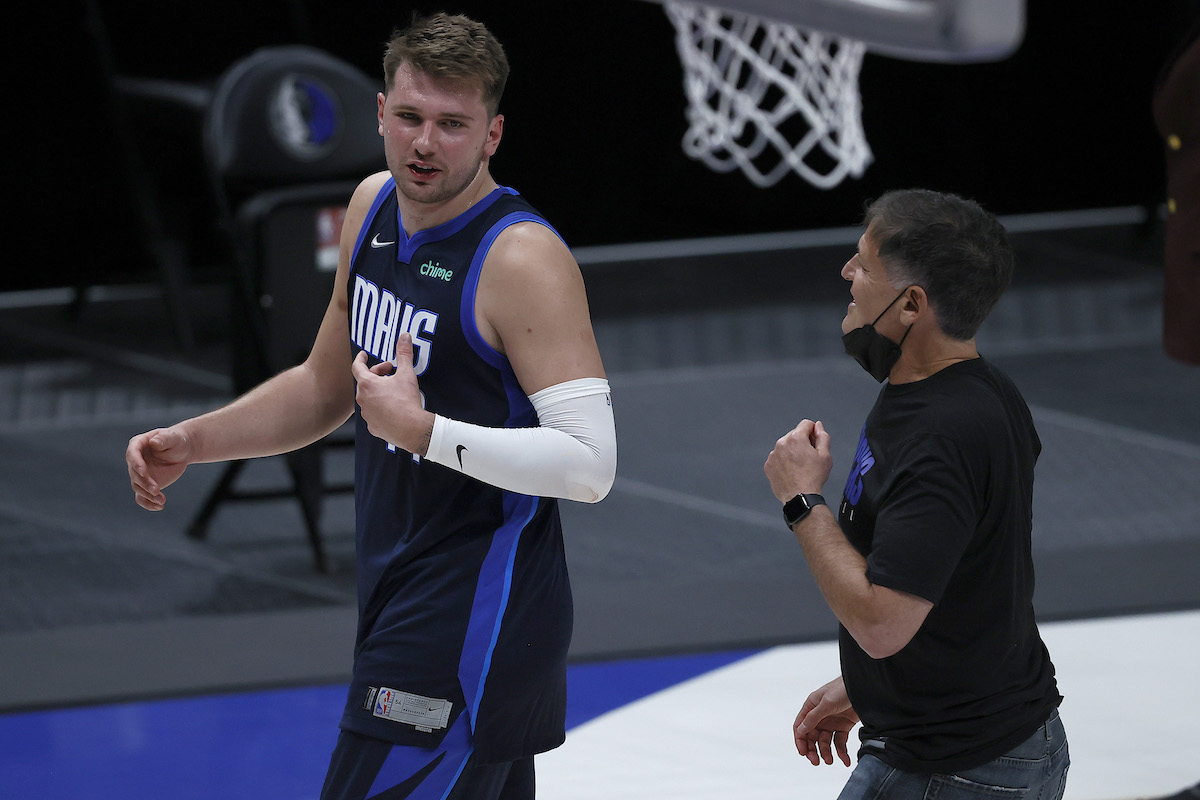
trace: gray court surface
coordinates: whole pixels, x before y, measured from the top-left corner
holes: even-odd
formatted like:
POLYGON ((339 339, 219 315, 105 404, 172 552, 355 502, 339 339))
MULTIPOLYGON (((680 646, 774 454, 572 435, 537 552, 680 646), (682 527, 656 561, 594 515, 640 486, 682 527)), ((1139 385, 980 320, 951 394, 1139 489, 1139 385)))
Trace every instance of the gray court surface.
MULTIPOLYGON (((334 566, 326 575, 314 571, 296 503, 288 500, 224 505, 202 543, 183 534, 222 467, 197 465, 169 492, 168 510, 152 515, 133 505, 122 458, 128 436, 229 400, 227 311, 220 291, 202 287, 193 292, 199 346, 180 351, 153 291, 109 290, 69 320, 57 295, 0 297, 0 681, 0 710, 347 680, 353 636, 352 510, 348 496, 328 495, 321 523, 334 566)), ((611 380, 618 427, 619 475, 610 496, 597 506, 562 504, 576 604, 575 660, 587 660, 744 647, 833 638, 836 624, 821 599, 764 479, 761 466, 775 439, 804 417, 822 419, 833 436, 835 468, 826 492, 838 492, 877 385, 840 351, 839 324, 849 297, 838 272, 854 240, 833 234, 797 242, 651 255, 609 250, 580 252, 597 334, 611 380)), ((1031 406, 1044 446, 1036 483, 1035 528, 1039 614, 1048 620, 1200 607, 1200 370, 1169 361, 1158 346, 1162 281, 1157 238, 1129 225, 1064 227, 1013 220, 1020 275, 979 336, 980 351, 1012 374, 1031 406)), ((251 463, 244 483, 272 487, 286 479, 278 458, 251 463)), ((349 454, 333 452, 325 465, 330 481, 350 478, 349 454)))

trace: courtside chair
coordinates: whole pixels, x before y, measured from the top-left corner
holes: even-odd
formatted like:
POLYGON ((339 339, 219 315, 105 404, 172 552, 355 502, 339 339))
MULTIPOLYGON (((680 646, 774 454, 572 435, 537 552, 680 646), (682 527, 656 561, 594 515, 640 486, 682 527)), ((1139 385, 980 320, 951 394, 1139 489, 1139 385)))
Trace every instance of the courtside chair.
MULTIPOLYGON (((231 254, 232 366, 234 387, 238 394, 306 358, 330 297, 337 263, 340 228, 345 207, 359 179, 385 168, 381 139, 377 136, 376 99, 381 83, 325 52, 306 46, 262 48, 234 64, 219 77, 203 123, 203 149, 221 226, 231 254)), ((284 456, 291 485, 281 489, 238 490, 235 483, 246 462, 230 462, 187 530, 190 537, 204 539, 217 508, 226 501, 259 501, 292 496, 299 502, 317 570, 329 569, 319 527, 323 494, 353 490, 351 485, 326 485, 321 460, 326 448, 353 444, 349 424, 323 441, 284 456)))

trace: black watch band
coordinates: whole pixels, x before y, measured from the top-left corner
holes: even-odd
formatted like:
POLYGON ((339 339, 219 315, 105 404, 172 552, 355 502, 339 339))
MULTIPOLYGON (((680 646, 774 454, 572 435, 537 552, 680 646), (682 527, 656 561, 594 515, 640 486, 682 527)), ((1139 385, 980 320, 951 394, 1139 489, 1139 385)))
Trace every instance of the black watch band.
POLYGON ((795 525, 807 517, 813 508, 818 505, 825 505, 826 502, 822 494, 798 494, 783 505, 783 515, 788 528, 792 529, 795 525))

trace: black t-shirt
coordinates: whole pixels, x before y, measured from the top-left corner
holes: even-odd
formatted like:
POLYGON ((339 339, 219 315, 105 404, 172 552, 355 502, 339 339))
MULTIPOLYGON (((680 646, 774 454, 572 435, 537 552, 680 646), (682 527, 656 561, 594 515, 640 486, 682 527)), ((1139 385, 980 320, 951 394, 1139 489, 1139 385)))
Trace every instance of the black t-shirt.
POLYGON ((898 768, 923 772, 952 772, 972 768, 998 757, 1031 735, 1060 701, 1051 661, 1036 626, 1033 607, 1034 575, 1031 551, 1033 469, 1041 447, 1028 407, 1012 381, 981 358, 957 363, 917 383, 885 386, 866 421, 839 511, 839 522, 849 541, 867 559, 870 582, 918 596, 935 604, 908 646, 889 658, 872 660, 843 628, 840 633, 842 671, 849 696, 862 721, 863 748, 898 768))

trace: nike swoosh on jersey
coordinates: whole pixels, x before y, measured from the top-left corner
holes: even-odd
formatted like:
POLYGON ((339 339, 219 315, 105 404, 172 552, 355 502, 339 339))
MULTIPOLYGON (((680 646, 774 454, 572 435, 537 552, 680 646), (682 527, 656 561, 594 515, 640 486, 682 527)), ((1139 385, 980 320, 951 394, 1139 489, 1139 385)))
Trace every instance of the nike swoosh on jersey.
POLYGON ((370 243, 372 247, 377 249, 393 245, 395 244, 395 241, 391 241, 383 242, 379 241, 379 234, 377 233, 373 238, 370 243))

